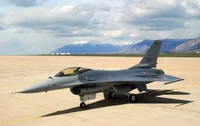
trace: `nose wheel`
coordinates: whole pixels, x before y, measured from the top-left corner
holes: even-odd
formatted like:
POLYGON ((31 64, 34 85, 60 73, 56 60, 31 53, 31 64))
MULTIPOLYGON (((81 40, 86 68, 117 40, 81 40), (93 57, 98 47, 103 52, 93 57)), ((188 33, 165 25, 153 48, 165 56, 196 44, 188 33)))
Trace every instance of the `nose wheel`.
POLYGON ((80 104, 80 108, 86 108, 88 106, 84 103, 86 102, 81 102, 80 104))

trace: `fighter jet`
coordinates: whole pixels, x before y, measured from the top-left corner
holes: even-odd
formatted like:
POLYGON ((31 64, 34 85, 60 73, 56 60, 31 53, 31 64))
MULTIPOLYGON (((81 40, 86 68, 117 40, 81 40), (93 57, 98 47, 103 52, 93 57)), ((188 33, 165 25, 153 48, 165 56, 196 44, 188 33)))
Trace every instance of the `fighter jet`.
POLYGON ((115 98, 116 94, 126 94, 130 102, 136 102, 137 98, 135 94, 130 93, 132 90, 137 89, 141 92, 147 90, 147 84, 157 81, 162 81, 167 84, 183 80, 183 79, 169 75, 166 75, 162 69, 156 69, 157 60, 162 42, 162 41, 156 39, 140 62, 140 63, 127 69, 119 70, 96 70, 88 68, 82 67, 70 67, 63 70, 56 74, 55 76, 51 77, 44 81, 26 88, 23 90, 16 93, 29 93, 46 92, 51 90, 55 90, 67 88, 70 88, 71 93, 79 96, 81 101, 80 106, 82 109, 87 107, 85 101, 95 99, 97 93, 103 92, 106 99, 111 98, 109 99, 115 98))

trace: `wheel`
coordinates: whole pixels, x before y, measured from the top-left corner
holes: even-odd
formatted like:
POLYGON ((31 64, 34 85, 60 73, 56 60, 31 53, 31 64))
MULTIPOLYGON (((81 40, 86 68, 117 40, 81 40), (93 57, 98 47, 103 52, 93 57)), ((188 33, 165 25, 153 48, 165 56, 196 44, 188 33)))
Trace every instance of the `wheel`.
POLYGON ((114 91, 110 91, 109 94, 108 94, 110 99, 111 99, 115 98, 115 94, 114 91))
POLYGON ((136 100, 137 100, 135 95, 134 94, 130 94, 129 99, 131 102, 136 102, 136 100))
POLYGON ((86 108, 86 106, 85 102, 81 102, 80 104, 80 108, 86 108))

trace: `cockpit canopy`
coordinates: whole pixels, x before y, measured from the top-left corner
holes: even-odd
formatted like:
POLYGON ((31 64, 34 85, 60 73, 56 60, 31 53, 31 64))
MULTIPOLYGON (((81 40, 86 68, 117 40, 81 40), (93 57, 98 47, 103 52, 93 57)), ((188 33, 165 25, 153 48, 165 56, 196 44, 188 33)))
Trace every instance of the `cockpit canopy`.
POLYGON ((68 68, 67 68, 61 71, 57 74, 54 76, 57 77, 71 76, 72 76, 80 74, 90 70, 92 69, 81 67, 70 67, 68 68))

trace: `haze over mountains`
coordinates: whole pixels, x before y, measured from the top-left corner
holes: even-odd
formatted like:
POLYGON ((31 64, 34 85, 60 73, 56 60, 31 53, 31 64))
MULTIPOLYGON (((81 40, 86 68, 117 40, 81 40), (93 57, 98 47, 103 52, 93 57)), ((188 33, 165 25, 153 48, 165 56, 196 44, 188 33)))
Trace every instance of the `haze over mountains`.
MULTIPOLYGON (((90 41, 92 42, 84 42, 69 44, 59 48, 51 52, 52 53, 62 53, 81 54, 105 54, 118 53, 129 54, 133 53, 133 54, 146 52, 149 48, 151 44, 152 44, 154 40, 151 40, 147 39, 135 44, 126 43, 116 44, 107 44, 95 41, 96 42, 90 41)), ((162 40, 163 42, 161 49, 161 52, 182 52, 199 51, 200 49, 200 37, 196 38, 190 39, 171 39, 167 38, 162 40)))

